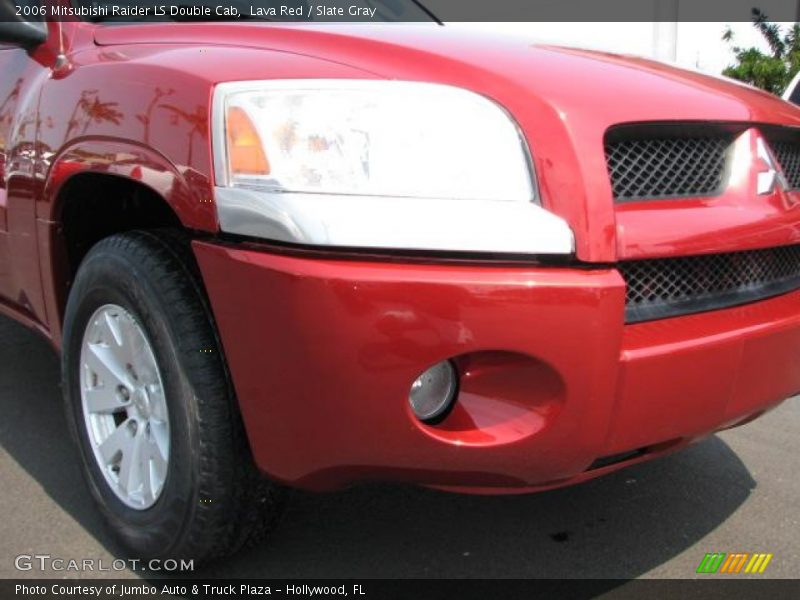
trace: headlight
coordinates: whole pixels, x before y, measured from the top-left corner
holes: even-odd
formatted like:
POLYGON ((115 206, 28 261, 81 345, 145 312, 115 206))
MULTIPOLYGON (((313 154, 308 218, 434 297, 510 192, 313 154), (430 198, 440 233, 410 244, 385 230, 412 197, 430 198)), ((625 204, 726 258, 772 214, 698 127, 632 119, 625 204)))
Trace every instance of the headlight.
POLYGON ((533 174, 527 149, 516 123, 496 103, 469 91, 444 85, 391 81, 331 80, 285 80, 225 83, 216 87, 213 111, 213 135, 217 204, 221 228, 228 232, 302 244, 354 247, 529 253, 570 253, 573 245, 571 230, 562 220, 538 207, 533 174))

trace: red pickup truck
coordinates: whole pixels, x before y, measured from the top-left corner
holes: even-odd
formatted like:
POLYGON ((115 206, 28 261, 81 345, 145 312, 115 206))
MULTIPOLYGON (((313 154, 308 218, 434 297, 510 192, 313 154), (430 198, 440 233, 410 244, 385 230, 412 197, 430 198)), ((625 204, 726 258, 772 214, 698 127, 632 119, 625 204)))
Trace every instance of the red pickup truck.
MULTIPOLYGON (((325 491, 367 480, 408 482, 454 491, 514 494, 568 485, 668 453, 719 430, 750 421, 800 390, 800 109, 756 89, 641 59, 459 33, 439 24, 371 26, 237 22, 125 23, 95 15, 92 20, 5 20, 0 31, 0 310, 44 334, 61 353, 68 418, 91 493, 115 533, 136 555, 212 559, 262 538, 277 520, 287 486, 325 491)), ((49 0, 45 6, 72 7, 66 0, 49 0)))

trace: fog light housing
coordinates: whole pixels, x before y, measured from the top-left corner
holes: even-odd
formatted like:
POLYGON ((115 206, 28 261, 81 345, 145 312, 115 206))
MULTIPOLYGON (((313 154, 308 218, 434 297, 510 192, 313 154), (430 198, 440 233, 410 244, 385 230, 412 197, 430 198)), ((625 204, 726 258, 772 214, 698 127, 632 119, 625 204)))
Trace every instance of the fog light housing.
POLYGON ((428 422, 433 421, 445 414, 450 407, 456 395, 457 387, 457 374, 453 365, 448 359, 433 366, 424 372, 412 383, 409 395, 409 401, 414 413, 421 421, 428 422))

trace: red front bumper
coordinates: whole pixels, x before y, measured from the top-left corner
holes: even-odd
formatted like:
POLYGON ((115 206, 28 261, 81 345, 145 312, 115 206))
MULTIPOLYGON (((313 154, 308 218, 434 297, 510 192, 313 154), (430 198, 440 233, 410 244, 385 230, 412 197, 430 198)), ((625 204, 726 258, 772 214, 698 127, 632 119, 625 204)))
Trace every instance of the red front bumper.
POLYGON ((800 292, 741 307, 634 325, 623 325, 625 284, 616 270, 404 264, 299 258, 197 242, 194 247, 214 311, 255 459, 260 468, 279 481, 313 489, 330 489, 364 479, 406 481, 435 486, 511 491, 572 483, 660 453, 717 430, 747 420, 800 390, 800 292), (439 426, 422 425, 411 413, 407 399, 410 384, 423 371, 438 361, 456 356, 462 384, 455 408, 439 426), (632 451, 637 458, 590 470, 598 459, 632 451))

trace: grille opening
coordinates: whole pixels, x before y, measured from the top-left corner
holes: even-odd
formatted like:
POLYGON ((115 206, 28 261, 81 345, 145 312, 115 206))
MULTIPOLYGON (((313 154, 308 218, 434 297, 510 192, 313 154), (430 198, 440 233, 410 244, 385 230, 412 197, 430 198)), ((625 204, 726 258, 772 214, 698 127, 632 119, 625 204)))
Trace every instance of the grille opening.
POLYGON ((766 140, 774 156, 785 176, 792 190, 800 190, 800 128, 786 127, 770 125, 760 125, 758 128, 766 140))
POLYGON ((800 140, 793 141, 789 140, 777 140, 769 142, 774 154, 792 190, 800 189, 800 140))
POLYGON ((653 199, 707 196, 717 194, 722 191, 727 180, 730 151, 736 137, 742 130, 741 126, 701 123, 680 124, 647 124, 619 126, 608 131, 604 143, 606 163, 610 178, 614 200, 618 202, 653 199))
POLYGON ((800 245, 698 256, 627 261, 617 266, 626 282, 626 322, 632 323, 735 306, 800 289, 800 245))

